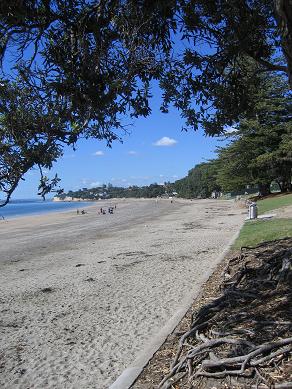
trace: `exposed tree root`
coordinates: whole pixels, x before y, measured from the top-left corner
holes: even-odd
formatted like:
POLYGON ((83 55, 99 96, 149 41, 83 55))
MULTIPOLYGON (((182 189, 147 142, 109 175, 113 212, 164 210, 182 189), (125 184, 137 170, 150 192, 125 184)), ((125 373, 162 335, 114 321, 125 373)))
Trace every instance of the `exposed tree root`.
POLYGON ((262 389, 269 388, 292 388, 292 383, 280 374, 283 364, 292 363, 292 289, 292 239, 285 239, 269 244, 262 244, 254 248, 246 247, 242 248, 239 256, 231 259, 224 273, 224 282, 221 289, 222 295, 205 306, 198 312, 194 316, 189 330, 181 336, 176 354, 172 362, 169 372, 159 384, 159 388, 163 389, 172 388, 189 388, 208 387, 208 380, 218 380, 219 384, 228 378, 233 380, 232 388, 237 388, 249 387, 262 389), (239 385, 235 387, 234 382, 239 385))

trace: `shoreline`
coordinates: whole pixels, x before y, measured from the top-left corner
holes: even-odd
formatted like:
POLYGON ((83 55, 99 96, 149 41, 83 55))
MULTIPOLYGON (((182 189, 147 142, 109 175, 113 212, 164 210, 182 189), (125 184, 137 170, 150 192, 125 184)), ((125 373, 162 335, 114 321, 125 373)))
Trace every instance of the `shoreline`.
MULTIPOLYGON (((95 208, 99 209, 101 207, 108 207, 118 203, 122 204, 125 202, 142 202, 147 201, 152 202, 156 202, 156 198, 111 198, 113 199, 108 199, 93 201, 88 201, 84 200, 78 201, 56 201, 51 203, 71 203, 75 205, 68 209, 64 208, 57 210, 55 209, 51 211, 46 211, 38 213, 33 213, 16 216, 5 216, 5 219, 0 219, 0 226, 1 222, 18 220, 26 218, 37 218, 44 217, 48 215, 56 216, 60 214, 67 214, 78 209, 87 208, 85 209, 91 208, 95 208), (82 207, 81 205, 85 203, 82 207), (77 205, 80 204, 80 206, 77 205)), ((189 200, 181 198, 171 199, 180 203, 186 202, 193 201, 195 200, 189 200)), ((172 200, 163 198, 158 201, 164 201, 169 202, 172 200)), ((1 216, 1 207, 0 209, 0 218, 1 216)))
MULTIPOLYGON (((99 207, 100 206, 108 207, 113 203, 134 202, 142 202, 147 201, 152 202, 156 202, 157 198, 112 198, 108 199, 96 200, 88 201, 90 200, 70 201, 60 200, 56 201, 50 200, 49 202, 54 204, 65 203, 71 203, 75 205, 70 208, 66 209, 66 208, 50 210, 46 210, 42 212, 34 213, 29 213, 21 215, 6 216, 6 214, 4 219, 0 219, 0 224, 2 220, 2 222, 21 219, 26 218, 35 217, 39 217, 49 215, 66 213, 70 213, 71 210, 75 211, 79 208, 99 207), (83 203, 83 207, 81 206, 83 203)), ((172 200, 173 202, 184 203, 203 201, 212 199, 195 199, 173 198, 172 199, 166 198, 159 198, 158 201, 169 202, 172 200)), ((7 205, 11 204, 13 205, 16 203, 8 203, 7 205)), ((1 207, 0 210, 0 218, 1 216, 1 207)), ((231 200, 225 200, 228 201, 233 201, 231 200)), ((36 200, 32 200, 32 202, 36 200)))
POLYGON ((194 294, 199 291, 207 273, 216 266, 217 260, 230 238, 243 222, 242 210, 235 209, 231 201, 205 200, 191 201, 185 200, 159 201, 147 200, 119 200, 114 215, 98 215, 97 211, 102 202, 90 207, 85 215, 77 215, 69 212, 42 215, 37 218, 21 218, 4 224, 0 232, 1 245, 0 280, 1 324, 3 331, 0 342, 4 357, 1 369, 0 384, 7 389, 28 387, 33 388, 108 388, 125 368, 129 366, 177 310, 191 290, 194 294))
MULTIPOLYGON (((14 215, 10 216, 4 215, 4 219, 0 219, 1 222, 1 220, 5 221, 18 219, 28 217, 32 217, 36 216, 36 217, 45 215, 50 214, 57 214, 65 212, 70 212, 71 210, 75 210, 79 208, 77 204, 82 203, 81 201, 80 202, 76 202, 76 207, 74 206, 67 208, 61 208, 60 210, 56 209, 50 210, 49 209, 42 211, 38 211, 29 213, 14 215)), ((83 203, 87 203, 86 204, 82 206, 85 208, 95 205, 85 201, 83 203)), ((1 211, 1 207, 0 210, 0 217, 2 216, 1 211)), ((56 203, 52 201, 51 201, 50 203, 56 203)), ((11 203, 12 206, 15 203, 11 203)), ((68 203, 72 203, 70 202, 65 202, 68 203)), ((75 206, 75 201, 74 204, 75 206)))

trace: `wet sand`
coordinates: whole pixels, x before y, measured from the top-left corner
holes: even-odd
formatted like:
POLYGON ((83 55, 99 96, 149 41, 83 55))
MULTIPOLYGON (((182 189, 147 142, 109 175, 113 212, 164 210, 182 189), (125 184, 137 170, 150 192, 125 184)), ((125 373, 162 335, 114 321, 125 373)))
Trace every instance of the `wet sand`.
POLYGON ((122 200, 101 202, 86 209, 86 215, 76 215, 76 211, 23 218, 0 222, 0 333, 0 388, 87 388, 107 388, 149 343, 151 339, 178 309, 182 300, 192 292, 199 291, 208 271, 216 266, 220 254, 228 242, 241 225, 243 220, 242 209, 236 209, 231 201, 202 200, 188 201, 174 199, 172 204, 167 200, 122 200), (98 208, 118 204, 114 214, 98 215, 98 208))

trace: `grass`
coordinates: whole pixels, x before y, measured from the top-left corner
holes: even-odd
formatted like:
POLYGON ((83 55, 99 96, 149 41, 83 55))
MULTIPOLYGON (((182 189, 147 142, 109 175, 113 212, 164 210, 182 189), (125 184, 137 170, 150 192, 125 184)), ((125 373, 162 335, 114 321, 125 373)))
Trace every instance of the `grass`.
POLYGON ((279 195, 267 198, 266 199, 257 201, 258 210, 259 214, 262 214, 274 209, 280 208, 280 207, 292 205, 292 194, 288 194, 286 195, 279 195))
POLYGON ((265 241, 269 241, 283 238, 288 237, 292 237, 292 219, 270 219, 268 220, 263 220, 249 221, 245 223, 240 232, 240 234, 233 246, 234 249, 238 249, 243 246, 254 246, 265 241))

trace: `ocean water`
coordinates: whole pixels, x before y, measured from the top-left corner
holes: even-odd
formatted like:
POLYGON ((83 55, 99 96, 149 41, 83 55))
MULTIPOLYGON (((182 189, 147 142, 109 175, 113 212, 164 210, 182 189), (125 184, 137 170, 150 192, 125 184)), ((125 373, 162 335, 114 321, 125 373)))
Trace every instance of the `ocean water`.
POLYGON ((14 218, 23 216, 36 215, 54 212, 59 212, 68 210, 73 209, 82 209, 89 205, 93 204, 90 202, 53 202, 52 200, 48 200, 44 201, 39 199, 32 199, 28 200, 13 200, 5 206, 0 208, 0 219, 4 218, 6 219, 10 218, 14 218))

